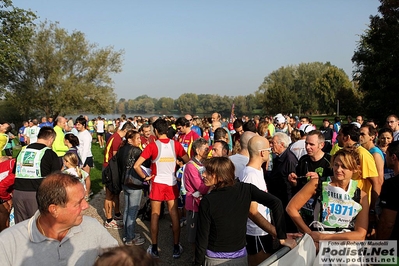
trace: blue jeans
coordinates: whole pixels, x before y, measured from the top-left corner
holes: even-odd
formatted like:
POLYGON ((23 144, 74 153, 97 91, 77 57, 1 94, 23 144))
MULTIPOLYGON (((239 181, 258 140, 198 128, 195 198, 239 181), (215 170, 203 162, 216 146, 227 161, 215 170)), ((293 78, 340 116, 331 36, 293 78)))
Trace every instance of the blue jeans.
POLYGON ((124 222, 124 235, 126 239, 125 242, 131 241, 134 239, 135 235, 135 228, 137 215, 142 196, 142 190, 140 189, 131 189, 123 185, 124 196, 125 200, 124 214, 123 218, 124 222))

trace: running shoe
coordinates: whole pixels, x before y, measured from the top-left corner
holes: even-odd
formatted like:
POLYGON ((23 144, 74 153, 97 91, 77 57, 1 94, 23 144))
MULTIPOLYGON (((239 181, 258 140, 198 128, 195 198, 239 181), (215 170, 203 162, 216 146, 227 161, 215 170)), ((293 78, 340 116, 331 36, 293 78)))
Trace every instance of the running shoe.
POLYGON ((106 229, 123 229, 123 224, 118 223, 118 222, 113 219, 112 221, 108 223, 106 220, 104 226, 106 229))
POLYGON ((147 253, 151 255, 151 257, 156 259, 159 258, 159 254, 158 250, 154 251, 152 249, 152 245, 150 245, 147 250, 147 253))
POLYGON ((173 258, 178 259, 176 258, 180 258, 180 257, 183 252, 183 246, 182 248, 181 244, 179 244, 179 248, 177 249, 174 248, 173 253, 173 258))
POLYGON ((138 246, 144 244, 145 240, 145 239, 139 236, 140 237, 137 237, 131 241, 129 241, 125 242, 125 245, 130 246, 134 245, 138 246))
POLYGON ((119 216, 114 215, 113 218, 114 220, 119 221, 123 221, 123 215, 122 214, 119 216))

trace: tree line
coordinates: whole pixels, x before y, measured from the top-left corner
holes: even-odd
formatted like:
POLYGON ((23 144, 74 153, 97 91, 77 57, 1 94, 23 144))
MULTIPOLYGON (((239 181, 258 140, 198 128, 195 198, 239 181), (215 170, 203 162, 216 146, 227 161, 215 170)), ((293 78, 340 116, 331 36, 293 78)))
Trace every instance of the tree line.
MULTIPOLYGON (((304 63, 282 67, 266 76, 263 82, 255 92, 244 96, 222 96, 215 94, 205 94, 185 93, 174 99, 169 97, 153 98, 146 95, 142 95, 134 99, 121 99, 116 103, 115 113, 165 113, 172 112, 182 114, 188 113, 197 114, 207 114, 217 111, 225 115, 230 114, 233 104, 235 115, 248 115, 258 113, 268 114, 285 113, 320 114, 335 114, 337 101, 340 100, 340 109, 344 114, 357 113, 361 100, 361 95, 356 87, 342 69, 337 68, 329 63, 314 62, 312 63, 304 63)), ((249 88, 248 91, 254 90, 249 88)))

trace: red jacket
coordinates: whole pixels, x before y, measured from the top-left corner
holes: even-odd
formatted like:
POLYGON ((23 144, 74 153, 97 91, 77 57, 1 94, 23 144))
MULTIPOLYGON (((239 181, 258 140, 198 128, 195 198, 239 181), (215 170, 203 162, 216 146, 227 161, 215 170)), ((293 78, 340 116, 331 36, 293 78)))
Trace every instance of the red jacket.
POLYGON ((16 160, 14 159, 10 159, 3 162, 0 162, 0 199, 4 201, 8 201, 12 198, 11 194, 13 190, 13 187, 15 179, 15 173, 13 173, 14 168, 16 160))

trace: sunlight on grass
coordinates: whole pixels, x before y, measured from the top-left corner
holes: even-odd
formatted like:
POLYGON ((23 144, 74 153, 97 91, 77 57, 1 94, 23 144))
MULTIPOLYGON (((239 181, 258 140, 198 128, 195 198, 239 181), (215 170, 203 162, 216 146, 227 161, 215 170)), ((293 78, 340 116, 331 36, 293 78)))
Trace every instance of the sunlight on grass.
POLYGON ((92 151, 94 162, 94 166, 91 170, 90 172, 91 184, 91 189, 95 195, 97 193, 102 189, 103 189, 102 178, 102 167, 104 155, 104 149, 100 148, 98 144, 99 143, 92 143, 92 151))

